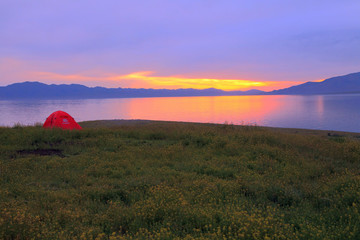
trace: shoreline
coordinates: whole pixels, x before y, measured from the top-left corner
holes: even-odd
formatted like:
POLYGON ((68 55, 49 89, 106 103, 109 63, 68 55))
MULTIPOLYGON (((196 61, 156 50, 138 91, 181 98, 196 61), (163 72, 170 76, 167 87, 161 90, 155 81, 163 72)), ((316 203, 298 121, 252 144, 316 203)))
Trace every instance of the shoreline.
POLYGON ((144 125, 151 124, 149 125, 160 124, 181 124, 204 125, 226 125, 231 126, 235 128, 248 127, 257 127, 268 130, 277 132, 294 134, 307 135, 327 136, 334 137, 347 137, 360 138, 360 132, 351 132, 331 130, 301 129, 303 128, 291 128, 273 127, 253 125, 242 125, 219 123, 206 123, 192 122, 170 121, 153 120, 137 119, 132 119, 128 120, 122 119, 116 119, 112 120, 97 120, 77 122, 83 127, 86 128, 109 127, 130 126, 144 125))
MULTIPOLYGON (((275 132, 304 135, 311 135, 331 137, 348 137, 360 139, 360 132, 354 132, 331 130, 321 130, 317 129, 297 128, 273 127, 257 125, 253 125, 249 124, 240 125, 229 123, 212 123, 192 122, 157 120, 135 119, 113 119, 111 120, 100 120, 78 121, 77 123, 84 128, 114 128, 124 126, 156 125, 160 124, 163 125, 175 124, 192 125, 205 125, 226 126, 230 126, 235 128, 250 127, 254 127, 268 130, 274 132, 275 132)), ((21 124, 19 123, 12 126, 0 126, 0 128, 29 127, 40 127, 44 124, 42 122, 38 122, 33 124, 21 124)))

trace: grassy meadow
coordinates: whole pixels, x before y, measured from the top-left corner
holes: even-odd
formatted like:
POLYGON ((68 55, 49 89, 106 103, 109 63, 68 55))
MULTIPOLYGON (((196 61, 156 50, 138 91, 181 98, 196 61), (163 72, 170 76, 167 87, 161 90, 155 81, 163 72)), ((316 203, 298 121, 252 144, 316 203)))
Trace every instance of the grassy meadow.
POLYGON ((65 131, 57 129, 44 129, 39 126, 27 127, 0 128, 0 239, 234 239, 360 239, 360 140, 359 135, 297 130, 275 129, 252 126, 244 126, 164 122, 136 121, 99 121, 80 123, 85 128, 81 131, 65 131))

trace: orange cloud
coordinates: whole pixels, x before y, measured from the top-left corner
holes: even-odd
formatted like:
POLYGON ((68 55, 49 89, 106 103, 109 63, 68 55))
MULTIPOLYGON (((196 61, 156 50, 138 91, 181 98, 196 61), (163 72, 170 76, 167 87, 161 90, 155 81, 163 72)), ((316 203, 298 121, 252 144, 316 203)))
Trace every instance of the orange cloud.
POLYGON ((216 88, 226 90, 234 90, 248 88, 261 87, 268 86, 269 82, 252 81, 248 80, 234 79, 220 79, 198 78, 190 78, 175 76, 150 76, 154 72, 136 72, 130 74, 116 77, 115 79, 127 79, 140 80, 145 81, 156 87, 169 88, 195 88, 199 89, 212 88, 216 88))
POLYGON ((313 80, 310 82, 322 82, 326 79, 319 79, 317 80, 313 80))
POLYGON ((113 80, 120 80, 124 79, 137 80, 132 87, 143 87, 144 82, 154 88, 198 88, 196 89, 215 88, 225 90, 246 90, 255 88, 261 90, 270 90, 288 87, 296 84, 300 84, 304 82, 284 81, 257 81, 238 79, 226 79, 204 78, 190 78, 178 76, 151 76, 155 72, 147 71, 137 72, 122 76, 112 77, 113 80))
POLYGON ((164 88, 170 88, 174 89, 181 88, 194 88, 198 89, 215 88, 225 90, 245 90, 252 89, 269 90, 283 88, 302 83, 303 82, 281 81, 257 81, 238 79, 227 79, 205 78, 191 78, 179 76, 153 76, 154 72, 148 71, 143 71, 141 72, 136 72, 125 75, 104 74, 95 76, 89 76, 78 74, 67 75, 49 72, 39 72, 33 73, 40 79, 45 79, 49 81, 59 81, 84 82, 97 82, 98 85, 102 85, 101 83, 117 82, 122 87, 145 88, 153 88, 157 89, 164 88))

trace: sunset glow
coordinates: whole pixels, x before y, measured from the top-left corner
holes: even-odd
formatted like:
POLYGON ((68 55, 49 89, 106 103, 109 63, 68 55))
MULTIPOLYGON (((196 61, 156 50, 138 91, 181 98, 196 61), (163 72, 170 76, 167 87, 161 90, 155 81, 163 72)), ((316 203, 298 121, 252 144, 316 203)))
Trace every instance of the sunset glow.
POLYGON ((235 90, 248 89, 258 87, 263 87, 268 86, 272 83, 268 82, 254 81, 239 79, 224 79, 202 78, 189 78, 178 76, 151 76, 154 72, 136 72, 126 75, 117 77, 116 79, 129 79, 140 80, 144 81, 148 83, 156 88, 195 88, 199 89, 214 88, 225 90, 235 90))
POLYGON ((170 89, 189 88, 200 89, 215 88, 229 91, 234 90, 242 90, 257 89, 267 91, 291 86, 295 84, 300 84, 304 82, 284 81, 256 81, 240 79, 204 78, 193 78, 181 76, 156 76, 154 71, 140 71, 124 75, 107 74, 103 73, 96 76, 91 76, 83 74, 72 74, 68 75, 49 72, 34 72, 30 74, 34 77, 32 78, 56 82, 64 81, 73 83, 96 82, 102 82, 103 87, 107 83, 112 83, 112 86, 131 88, 142 88, 165 89, 170 89))
MULTIPOLYGON (((282 100, 284 96, 240 96, 222 96, 220 97, 200 97, 194 98, 190 97, 174 98, 155 98, 129 99, 129 106, 127 109, 127 113, 131 119, 144 119, 176 121, 205 122, 209 122, 222 123, 227 122, 237 124, 264 124, 263 119, 268 115, 274 112, 280 111, 285 104, 282 100), (172 106, 181 106, 181 108, 175 108, 172 106)), ((115 109, 122 109, 120 106, 112 108, 115 109)))
POLYGON ((91 87, 99 86, 103 87, 144 88, 164 89, 193 88, 199 89, 212 88, 227 90, 243 90, 256 89, 268 91, 289 87, 310 81, 316 82, 332 77, 359 71, 360 38, 358 36, 358 17, 360 9, 360 1, 284 1, 280 4, 275 0, 254 2, 250 1, 167 1, 163 0, 138 2, 109 0, 102 3, 90 2, 83 0, 66 2, 38 0, 22 4, 17 1, 1 1, 0 7, 1 25, 0 52, 0 86, 29 81, 38 81, 47 84, 81 84, 91 87))
POLYGON ((326 79, 319 79, 315 80, 312 80, 312 82, 321 82, 325 80, 326 79))

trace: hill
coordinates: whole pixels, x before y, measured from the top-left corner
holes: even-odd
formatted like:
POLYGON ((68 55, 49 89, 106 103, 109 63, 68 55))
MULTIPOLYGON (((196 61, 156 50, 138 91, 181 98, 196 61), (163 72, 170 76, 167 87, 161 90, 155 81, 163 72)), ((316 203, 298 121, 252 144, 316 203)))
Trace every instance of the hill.
POLYGON ((243 95, 254 95, 263 93, 264 92, 259 90, 237 91, 225 91, 218 89, 211 88, 202 90, 198 89, 146 89, 124 88, 85 87, 84 85, 74 84, 69 85, 65 84, 57 85, 53 84, 49 85, 38 82, 24 82, 22 83, 16 83, 4 87, 0 87, 0 99, 38 98, 42 99, 85 98, 123 98, 146 97, 169 97, 192 96, 220 96, 243 95))
POLYGON ((306 82, 306 83, 270 92, 267 94, 275 94, 273 95, 281 94, 288 95, 297 94, 301 95, 322 94, 329 94, 352 93, 360 93, 360 72, 354 73, 342 76, 339 76, 327 79, 321 82, 306 82))
POLYGON ((156 89, 116 88, 94 87, 89 87, 78 84, 62 84, 58 85, 54 84, 49 85, 38 82, 25 82, 12 84, 4 87, 0 87, 0 99, 25 99, 29 98, 46 99, 62 99, 66 98, 73 99, 117 98, 130 98, 153 97, 172 97, 195 96, 226 96, 249 95, 295 95, 332 94, 355 93, 360 93, 360 72, 327 79, 321 82, 308 82, 287 88, 266 92, 254 89, 246 91, 226 91, 214 88, 204 89, 156 89))

